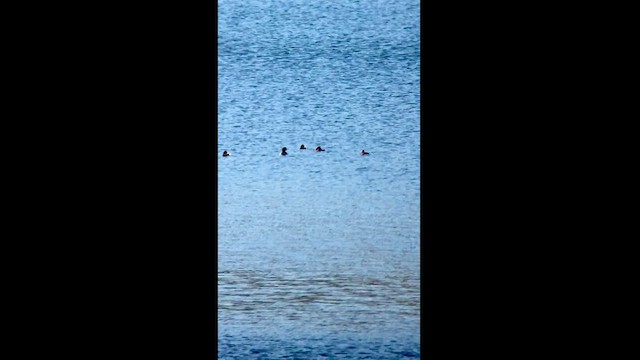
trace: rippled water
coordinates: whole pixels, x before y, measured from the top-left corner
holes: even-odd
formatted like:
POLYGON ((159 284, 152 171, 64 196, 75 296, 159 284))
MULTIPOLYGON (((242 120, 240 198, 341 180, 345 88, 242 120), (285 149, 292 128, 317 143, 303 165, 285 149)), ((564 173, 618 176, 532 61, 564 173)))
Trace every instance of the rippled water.
POLYGON ((218 350, 220 359, 336 358, 367 359, 391 359, 420 356, 420 63, 419 0, 384 1, 218 0, 219 154, 225 149, 233 155, 219 158, 218 221, 218 350), (299 150, 300 143, 310 148, 321 145, 327 151, 299 150), (279 150, 286 145, 289 156, 279 156, 279 150), (372 155, 358 156, 363 148, 372 155))

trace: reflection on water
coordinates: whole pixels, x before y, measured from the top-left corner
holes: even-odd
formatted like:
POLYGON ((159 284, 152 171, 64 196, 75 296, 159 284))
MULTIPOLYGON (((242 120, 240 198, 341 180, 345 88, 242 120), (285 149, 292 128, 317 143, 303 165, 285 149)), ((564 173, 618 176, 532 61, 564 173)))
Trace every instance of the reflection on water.
POLYGON ((244 271, 227 272, 221 271, 219 275, 219 292, 226 295, 218 304, 219 311, 226 313, 226 320, 232 320, 237 324, 244 322, 253 325, 263 322, 272 326, 273 322, 305 318, 305 326, 333 327, 335 332, 343 330, 357 332, 365 331, 373 326, 384 329, 386 324, 399 321, 403 318, 409 322, 420 314, 419 285, 416 279, 391 277, 381 280, 354 275, 331 275, 323 278, 322 274, 312 277, 308 273, 301 276, 291 273, 286 276, 266 272, 244 271))

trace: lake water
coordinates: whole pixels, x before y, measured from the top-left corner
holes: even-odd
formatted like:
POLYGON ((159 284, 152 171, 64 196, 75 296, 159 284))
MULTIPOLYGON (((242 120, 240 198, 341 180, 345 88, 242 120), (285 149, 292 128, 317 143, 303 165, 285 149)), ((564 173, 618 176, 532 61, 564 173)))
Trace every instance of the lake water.
POLYGON ((218 0, 218 146, 218 359, 314 359, 318 358, 381 359, 420 358, 420 3, 416 0, 378 1, 218 0), (287 147, 289 156, 279 156, 281 147, 287 147), (317 145, 327 149, 323 152, 312 151, 317 145), (231 157, 221 157, 222 150, 230 151, 231 157), (310 150, 298 150, 304 143, 310 150), (358 155, 365 148, 369 156, 358 155))

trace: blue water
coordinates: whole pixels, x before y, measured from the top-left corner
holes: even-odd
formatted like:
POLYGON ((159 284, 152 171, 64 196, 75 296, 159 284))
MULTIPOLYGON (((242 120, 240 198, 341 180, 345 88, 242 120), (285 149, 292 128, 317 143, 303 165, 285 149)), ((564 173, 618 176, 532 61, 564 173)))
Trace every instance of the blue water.
POLYGON ((420 358, 420 24, 419 0, 375 1, 218 0, 218 132, 219 153, 218 162, 218 343, 219 359, 313 359, 320 358, 375 359, 420 358), (279 156, 281 147, 287 147, 289 156, 279 156), (317 145, 327 149, 323 152, 312 151, 317 145), (233 155, 222 158, 223 149, 233 155), (358 155, 364 148, 370 156, 358 155), (298 150, 302 143, 310 150, 298 150))

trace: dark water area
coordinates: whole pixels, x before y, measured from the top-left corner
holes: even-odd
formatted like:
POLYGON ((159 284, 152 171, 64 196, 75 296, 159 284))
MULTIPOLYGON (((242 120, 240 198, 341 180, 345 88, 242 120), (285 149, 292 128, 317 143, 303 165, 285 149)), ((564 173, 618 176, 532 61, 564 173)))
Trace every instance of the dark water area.
POLYGON ((420 358, 420 1, 266 1, 218 0, 218 146, 218 359, 311 359, 332 358, 361 359, 420 358), (288 156, 279 156, 281 147, 288 147, 288 156), (327 151, 312 151, 319 145, 327 151), (232 154, 222 158, 223 149, 232 154), (364 148, 370 155, 358 155, 364 148), (309 150, 298 150, 303 143, 309 150))

